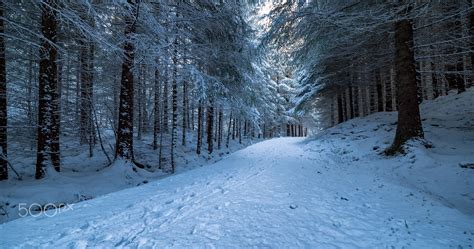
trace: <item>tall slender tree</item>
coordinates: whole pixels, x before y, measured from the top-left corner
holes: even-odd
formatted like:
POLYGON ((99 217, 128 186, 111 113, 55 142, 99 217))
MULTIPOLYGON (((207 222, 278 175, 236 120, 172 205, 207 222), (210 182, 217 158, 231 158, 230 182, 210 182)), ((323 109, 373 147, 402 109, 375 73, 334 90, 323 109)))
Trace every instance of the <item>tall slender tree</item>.
POLYGON ((201 153, 202 141, 203 120, 203 109, 202 102, 203 101, 199 100, 198 107, 198 114, 197 112, 198 117, 197 122, 198 122, 197 129, 197 140, 196 153, 199 155, 201 153))
POLYGON ((128 12, 125 16, 125 41, 123 47, 123 53, 122 72, 120 88, 120 98, 118 118, 116 149, 115 157, 134 161, 133 146, 133 124, 134 90, 133 77, 134 57, 135 53, 134 49, 133 36, 136 31, 136 23, 138 19, 139 0, 127 0, 128 8, 128 12))
POLYGON ((42 35, 40 49, 39 82, 38 101, 38 121, 37 144, 37 157, 35 178, 40 179, 44 177, 46 173, 46 167, 48 167, 48 158, 52 165, 56 171, 60 170, 59 150, 59 134, 53 134, 60 131, 54 126, 58 124, 54 119, 57 111, 57 87, 57 46, 56 42, 57 38, 57 11, 58 5, 56 0, 46 0, 41 2, 42 15, 41 16, 41 25, 42 35), (54 146, 56 143, 58 146, 54 146))
POLYGON ((214 116, 214 112, 213 103, 211 100, 207 108, 206 123, 207 127, 206 132, 207 138, 208 152, 210 155, 213 151, 214 146, 213 145, 213 130, 214 116))
POLYGON ((0 148, 0 181, 8 179, 7 150, 7 94, 6 71, 5 48, 4 34, 5 30, 4 21, 4 1, 0 0, 0 148))

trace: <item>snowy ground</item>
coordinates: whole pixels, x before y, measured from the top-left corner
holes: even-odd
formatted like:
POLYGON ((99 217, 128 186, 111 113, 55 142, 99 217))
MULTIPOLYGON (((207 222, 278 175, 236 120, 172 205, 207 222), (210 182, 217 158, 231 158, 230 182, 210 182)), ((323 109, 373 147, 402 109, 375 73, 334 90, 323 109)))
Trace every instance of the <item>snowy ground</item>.
MULTIPOLYGON (((328 130, 310 139, 282 138, 265 141, 243 149, 214 164, 76 204, 73 209, 51 218, 46 216, 22 218, 0 225, 0 247, 43 247, 47 248, 68 247, 78 248, 95 247, 181 248, 185 247, 224 248, 248 247, 297 248, 474 248, 474 170, 459 167, 459 163, 474 163, 474 91, 441 98, 421 107, 426 138, 433 148, 427 148, 420 142, 411 142, 405 156, 386 158, 379 154, 393 139, 396 117, 395 113, 381 113, 351 121, 328 130)), ((120 169, 127 165, 115 165, 120 169)))
MULTIPOLYGON (((122 167, 121 162, 109 168, 107 159, 99 145, 95 146, 94 156, 90 159, 87 145, 80 146, 76 138, 62 137, 62 168, 59 174, 54 171, 49 171, 47 178, 40 180, 34 180, 35 166, 35 147, 25 146, 25 141, 18 141, 11 138, 10 155, 13 166, 22 175, 23 180, 19 181, 11 170, 9 181, 0 181, 0 224, 19 218, 22 214, 18 208, 30 207, 33 215, 39 213, 44 207, 49 208, 78 202, 90 199, 127 188, 134 187, 169 176, 169 174, 158 168, 159 150, 152 150, 152 136, 146 135, 143 139, 134 141, 136 159, 148 168, 135 173, 130 166, 122 167)), ((239 150, 250 144, 258 142, 259 140, 244 139, 242 144, 231 140, 229 148, 223 144, 221 150, 216 150, 210 157, 204 147, 201 156, 195 153, 196 136, 194 132, 188 132, 187 137, 187 146, 178 145, 176 153, 177 173, 213 163, 226 157, 232 152, 239 150)), ((103 137, 106 151, 113 160, 114 134, 110 133, 107 137, 103 137)), ((162 150, 165 160, 163 167, 169 165, 169 146, 166 142, 170 140, 165 137, 163 141, 165 145, 162 150)))

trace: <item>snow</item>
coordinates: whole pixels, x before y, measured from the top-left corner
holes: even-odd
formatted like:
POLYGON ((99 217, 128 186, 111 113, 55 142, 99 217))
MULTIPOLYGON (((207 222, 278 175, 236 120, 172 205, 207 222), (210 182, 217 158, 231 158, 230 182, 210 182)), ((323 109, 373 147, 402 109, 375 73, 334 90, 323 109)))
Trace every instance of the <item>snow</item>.
POLYGON ((412 141, 406 147, 406 155, 387 158, 379 153, 389 145, 395 132, 396 113, 379 113, 363 118, 358 118, 332 128, 308 139, 298 138, 281 138, 264 141, 241 150, 214 164, 188 171, 143 185, 123 190, 79 203, 55 216, 25 217, 0 225, 0 247, 84 248, 88 247, 177 248, 390 248, 472 248, 474 244, 474 170, 459 167, 460 162, 474 162, 474 91, 439 98, 421 106, 426 141, 412 141))
MULTIPOLYGON (((62 150, 62 168, 60 174, 48 167, 47 178, 39 180, 34 179, 34 165, 36 152, 33 147, 20 149, 21 144, 17 144, 13 140, 11 152, 14 166, 24 178, 21 182, 12 176, 8 181, 0 181, 0 223, 20 218, 19 205, 29 206, 33 205, 32 214, 36 216, 41 205, 43 207, 50 203, 57 206, 74 203, 90 199, 127 188, 139 186, 154 180, 161 179, 170 175, 158 169, 159 150, 152 150, 152 136, 146 135, 143 139, 134 141, 136 161, 148 166, 146 170, 133 171, 131 166, 121 161, 116 162, 111 166, 107 166, 108 162, 99 145, 95 146, 94 156, 90 159, 87 145, 79 146, 77 138, 64 138, 61 146, 62 150)), ((259 140, 244 139, 242 144, 231 140, 228 148, 224 147, 220 150, 216 150, 212 155, 208 155, 205 149, 200 156, 195 154, 195 146, 197 137, 195 132, 188 132, 187 137, 187 146, 177 145, 176 151, 177 173, 182 172, 213 163, 226 157, 231 153, 259 140)), ((169 164, 169 136, 164 138, 163 155, 167 161, 163 163, 164 167, 169 164)), ((105 138, 105 146, 109 145, 108 155, 113 158, 113 148, 114 134, 110 133, 105 138)))

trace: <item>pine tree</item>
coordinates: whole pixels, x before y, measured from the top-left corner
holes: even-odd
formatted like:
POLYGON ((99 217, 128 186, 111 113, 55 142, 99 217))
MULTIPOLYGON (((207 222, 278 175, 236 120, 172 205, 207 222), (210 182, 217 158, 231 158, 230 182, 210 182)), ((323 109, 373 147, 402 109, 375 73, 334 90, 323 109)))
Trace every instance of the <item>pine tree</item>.
POLYGON ((154 100, 153 125, 153 148, 155 151, 158 147, 158 133, 160 133, 160 125, 161 127, 160 118, 161 112, 160 103, 161 87, 158 66, 155 70, 154 93, 154 100))
POLYGON ((81 94, 80 105, 80 144, 86 144, 93 145, 93 140, 89 139, 94 136, 90 136, 94 131, 92 117, 93 88, 93 43, 87 37, 83 37, 79 42, 80 46, 80 79, 81 85, 80 90, 81 94))
POLYGON ((402 145, 408 140, 414 138, 423 138, 423 132, 417 98, 415 62, 413 47, 413 25, 411 20, 405 17, 402 17, 403 19, 396 22, 395 27, 395 47, 396 51, 395 58, 395 69, 397 88, 398 110, 398 118, 396 134, 392 146, 386 150, 386 153, 390 155, 402 150, 402 145))
POLYGON ((177 38, 175 38, 174 46, 173 51, 173 71, 172 80, 172 122, 171 155, 171 173, 175 173, 176 163, 174 157, 175 150, 177 145, 177 140, 178 112, 177 114, 178 108, 178 89, 177 82, 178 72, 177 74, 178 66, 178 47, 177 49, 178 43, 177 38))
POLYGON ((198 121, 197 132, 197 140, 196 153, 199 155, 201 153, 202 141, 203 120, 203 109, 201 100, 199 100, 198 107, 198 118, 197 123, 198 121))
POLYGON ((0 181, 8 179, 7 150, 7 118, 8 120, 7 111, 7 94, 6 71, 5 48, 4 34, 5 30, 4 19, 4 4, 3 0, 0 0, 0 142, 1 152, 0 159, 0 181))
POLYGON ((227 126, 227 135, 226 144, 226 148, 229 148, 230 139, 232 131, 231 133, 231 129, 233 117, 232 116, 232 112, 230 112, 228 125, 227 126))
POLYGON ((116 148, 116 152, 115 154, 116 158, 121 158, 133 161, 134 160, 133 147, 133 126, 134 88, 133 77, 134 55, 134 46, 132 38, 136 30, 136 24, 138 17, 138 7, 139 3, 135 0, 127 0, 129 8, 129 12, 125 17, 125 30, 124 34, 126 39, 123 48, 124 55, 122 65, 122 73, 120 86, 120 101, 119 106, 116 148))
POLYGON ((207 108, 207 112, 206 123, 207 127, 206 131, 207 137, 208 153, 210 154, 212 153, 214 148, 213 143, 213 130, 214 116, 214 112, 213 103, 211 100, 207 108))
POLYGON ((53 134, 60 131, 54 126, 58 124, 55 120, 55 116, 58 111, 57 100, 57 53, 56 43, 57 33, 57 1, 53 0, 48 0, 41 3, 42 12, 41 19, 41 24, 43 37, 41 41, 40 52, 38 105, 37 157, 35 178, 40 179, 44 177, 48 166, 48 158, 56 171, 60 171, 59 150, 59 134, 53 134))

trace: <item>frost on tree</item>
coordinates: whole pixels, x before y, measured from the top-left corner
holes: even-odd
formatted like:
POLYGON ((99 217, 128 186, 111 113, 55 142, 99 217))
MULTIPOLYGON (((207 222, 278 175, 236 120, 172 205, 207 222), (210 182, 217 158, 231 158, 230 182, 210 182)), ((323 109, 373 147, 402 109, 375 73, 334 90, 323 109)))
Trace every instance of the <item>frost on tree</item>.
POLYGON ((134 49, 133 38, 136 28, 136 24, 138 17, 138 3, 134 0, 127 0, 128 8, 128 12, 124 18, 125 20, 125 41, 123 47, 123 54, 122 71, 120 87, 120 96, 116 145, 116 157, 132 160, 134 159, 133 150, 133 126, 134 90, 133 77, 134 55, 134 49))
POLYGON ((57 65, 57 49, 56 45, 58 24, 57 17, 58 2, 54 0, 49 0, 41 3, 42 14, 41 17, 41 29, 43 38, 41 38, 40 51, 38 98, 38 120, 37 143, 37 157, 35 178, 39 179, 44 177, 48 166, 52 166, 56 171, 60 171, 59 128, 59 110, 57 65))

